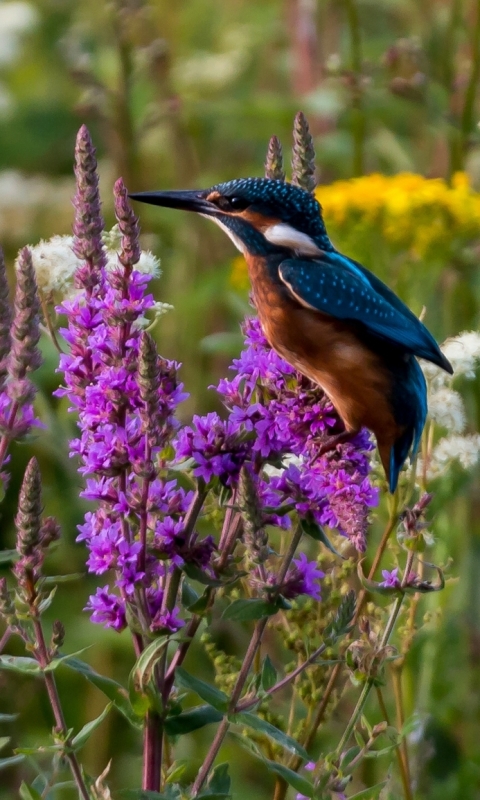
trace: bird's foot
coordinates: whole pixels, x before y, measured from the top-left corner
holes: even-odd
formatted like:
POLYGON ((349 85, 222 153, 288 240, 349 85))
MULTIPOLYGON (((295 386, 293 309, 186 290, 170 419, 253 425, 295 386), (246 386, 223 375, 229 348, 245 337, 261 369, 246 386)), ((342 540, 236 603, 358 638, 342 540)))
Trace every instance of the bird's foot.
POLYGON ((310 462, 310 466, 319 458, 328 452, 335 450, 339 445, 352 440, 357 435, 358 431, 346 430, 334 436, 333 436, 319 448, 310 462))

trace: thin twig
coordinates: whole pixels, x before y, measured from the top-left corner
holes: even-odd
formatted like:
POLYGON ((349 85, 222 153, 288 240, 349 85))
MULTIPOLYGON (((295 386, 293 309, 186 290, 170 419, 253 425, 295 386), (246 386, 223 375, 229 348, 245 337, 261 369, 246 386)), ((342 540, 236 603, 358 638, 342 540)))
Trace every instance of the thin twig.
MULTIPOLYGON (((336 749, 336 753, 340 754, 347 743, 363 710, 374 682, 370 677, 365 684, 357 703, 341 739, 336 749)), ((403 592, 397 596, 394 604, 379 646, 380 650, 384 649, 388 643, 396 622, 404 600, 404 594, 403 592)), ((401 588, 405 588, 415 555, 412 551, 408 553, 406 565, 402 581, 401 588)))
POLYGON ((235 710, 235 714, 244 711, 260 702, 267 697, 272 695, 280 690, 296 679, 308 666, 312 665, 315 661, 326 649, 326 645, 324 642, 308 659, 263 694, 262 697, 255 697, 249 700, 246 700, 238 705, 235 710))
MULTIPOLYGON (((239 700, 256 654, 261 642, 269 618, 265 617, 257 622, 254 632, 235 684, 229 703, 229 713, 233 714, 239 700)), ((230 721, 226 715, 220 725, 192 788, 192 797, 196 796, 205 782, 230 726, 230 721)), ((280 587, 284 580, 303 533, 300 523, 291 540, 282 562, 277 578, 277 582, 280 587)), ((275 600, 275 593, 270 597, 275 600)))

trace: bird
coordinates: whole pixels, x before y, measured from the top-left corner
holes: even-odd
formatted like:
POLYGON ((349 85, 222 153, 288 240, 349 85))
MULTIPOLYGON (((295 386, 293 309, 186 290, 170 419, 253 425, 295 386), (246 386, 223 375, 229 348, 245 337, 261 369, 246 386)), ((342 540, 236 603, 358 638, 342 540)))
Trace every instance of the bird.
POLYGON ((297 185, 276 179, 252 177, 230 180, 203 190, 139 192, 129 195, 134 200, 164 207, 195 212, 215 222, 230 238, 246 260, 255 305, 264 334, 270 345, 286 362, 323 389, 343 421, 344 430, 332 438, 331 447, 352 438, 364 427, 374 434, 390 492, 395 493, 401 468, 409 456, 413 459, 418 449, 427 414, 427 391, 425 379, 417 358, 426 359, 452 375, 453 368, 426 327, 393 291, 365 266, 337 251, 327 233, 320 204, 314 195, 297 185))

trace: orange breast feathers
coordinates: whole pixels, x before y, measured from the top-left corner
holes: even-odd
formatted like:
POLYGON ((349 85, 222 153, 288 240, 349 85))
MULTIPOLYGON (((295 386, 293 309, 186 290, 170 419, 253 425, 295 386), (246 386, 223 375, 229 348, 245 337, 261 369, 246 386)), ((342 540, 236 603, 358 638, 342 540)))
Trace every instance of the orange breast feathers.
POLYGON ((304 307, 286 295, 282 286, 269 279, 262 260, 249 257, 247 260, 254 293, 255 303, 264 333, 271 346, 290 364, 321 387, 331 400, 348 430, 356 431, 365 426, 375 434, 383 463, 388 465, 391 447, 401 432, 395 421, 390 401, 392 386, 392 375, 379 356, 367 347, 358 337, 352 324, 304 307))

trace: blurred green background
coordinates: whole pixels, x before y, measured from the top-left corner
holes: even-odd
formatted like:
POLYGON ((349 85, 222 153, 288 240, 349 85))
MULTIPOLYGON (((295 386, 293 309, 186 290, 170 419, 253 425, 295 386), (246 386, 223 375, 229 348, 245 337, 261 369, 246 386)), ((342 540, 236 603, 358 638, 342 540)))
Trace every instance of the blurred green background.
MULTIPOLYGON (((281 137, 288 165, 293 116, 301 108, 306 114, 316 141, 319 195, 335 244, 379 274, 419 313, 425 304, 428 324, 439 340, 465 329, 479 329, 480 198, 472 192, 480 186, 480 2, 476 0, 155 0, 40 0, 0 2, 0 240, 11 268, 19 246, 72 231, 72 164, 75 135, 80 123, 87 122, 97 147, 106 225, 113 225, 111 188, 120 174, 131 190, 204 187, 228 178, 262 174, 267 142, 272 133, 281 137), (368 176, 352 184, 335 182, 376 173, 387 175, 386 184, 368 176), (403 172, 418 173, 423 179, 395 178, 403 172)), ((480 498, 478 471, 474 477, 458 474, 440 486, 435 505, 439 560, 453 559, 452 580, 444 593, 430 602, 431 620, 414 640, 405 671, 407 712, 422 711, 427 733, 411 745, 419 798, 475 800, 480 795, 480 498)), ((155 287, 156 298, 175 305, 156 328, 162 354, 183 362, 182 375, 191 399, 181 408, 184 416, 218 407, 209 386, 225 373, 230 359, 242 346, 238 325, 249 305, 245 273, 227 238, 204 220, 142 206, 143 245, 161 257, 163 274, 155 287)), ((38 456, 44 477, 46 510, 61 520, 65 539, 49 565, 53 573, 83 570, 84 548, 75 544, 76 527, 84 510, 77 497, 80 480, 68 455, 68 439, 75 429, 63 403, 50 398, 56 383, 56 352, 44 341, 45 363, 39 374, 38 408, 47 428, 13 450, 11 483, 2 510, 2 546, 13 546, 12 522, 22 471, 33 450, 38 456)), ((85 657, 97 668, 124 681, 133 662, 129 639, 91 625, 82 610, 91 587, 87 579, 59 587, 56 610, 67 626, 66 650, 94 645, 85 657)), ((110 716, 84 750, 85 768, 97 775, 115 751, 112 779, 115 787, 139 785, 140 743, 119 717, 110 716)), ((1 735, 13 734, 13 745, 40 742, 51 724, 47 698, 39 683, 14 681, 0 672, 0 713, 20 712, 16 723, 2 726, 1 735)), ((68 723, 76 728, 100 713, 103 697, 66 673, 60 679, 68 723)), ((271 797, 272 781, 253 761, 231 749, 232 771, 252 800, 271 797)), ((480 423, 480 384, 477 380, 463 386, 473 431, 480 423)), ((181 753, 193 775, 203 753, 202 737, 192 737, 181 753)), ((21 768, 1 774, 0 798, 15 797, 21 768)))

